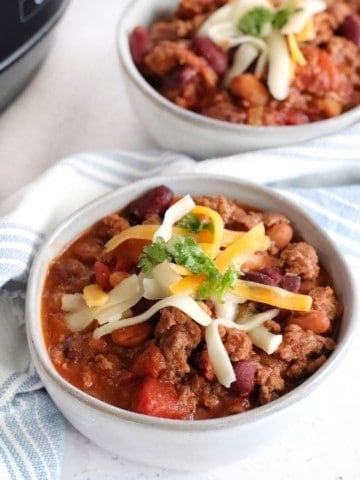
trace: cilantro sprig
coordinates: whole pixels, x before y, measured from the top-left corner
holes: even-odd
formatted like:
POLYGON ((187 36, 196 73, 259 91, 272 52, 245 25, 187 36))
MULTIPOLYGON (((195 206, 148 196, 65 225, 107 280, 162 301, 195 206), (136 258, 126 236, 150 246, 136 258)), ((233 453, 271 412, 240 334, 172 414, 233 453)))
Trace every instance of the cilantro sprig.
POLYGON ((206 229, 211 227, 211 223, 208 222, 201 219, 201 217, 197 215, 190 212, 178 223, 178 226, 187 230, 190 232, 196 233, 200 233, 203 229, 206 229))
POLYGON ((259 37, 266 36, 269 32, 271 26, 280 30, 289 21, 290 16, 301 11, 301 8, 293 8, 288 6, 274 12, 268 8, 259 6, 261 7, 256 7, 250 10, 241 17, 238 26, 241 31, 245 34, 259 37))
POLYGON ((198 294, 200 298, 212 298, 221 301, 226 290, 234 286, 237 278, 237 274, 236 269, 232 266, 228 268, 224 275, 219 272, 213 260, 203 251, 198 243, 192 238, 188 236, 177 235, 173 235, 167 243, 161 238, 159 238, 149 246, 145 246, 139 260, 139 266, 145 273, 149 273, 158 264, 166 260, 171 261, 183 266, 193 274, 197 274, 204 273, 207 277, 198 290, 198 294))

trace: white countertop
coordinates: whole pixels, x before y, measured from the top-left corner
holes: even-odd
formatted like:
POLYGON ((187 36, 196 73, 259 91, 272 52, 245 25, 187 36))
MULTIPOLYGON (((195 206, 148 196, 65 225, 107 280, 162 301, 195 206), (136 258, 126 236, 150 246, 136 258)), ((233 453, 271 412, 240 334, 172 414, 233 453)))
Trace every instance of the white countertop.
MULTIPOLYGON (((115 37, 116 24, 123 4, 122 0, 73 0, 58 27, 51 52, 30 84, 23 92, 0 116, 0 201, 38 175, 46 168, 64 156, 83 151, 142 148, 155 146, 138 121, 127 100, 116 52, 115 37)), ((62 480, 116 480, 159 479, 182 480, 218 480, 227 478, 293 480, 315 479, 336 480, 355 480, 360 478, 360 386, 358 370, 360 343, 358 335, 350 352, 332 379, 316 394, 311 409, 304 418, 294 419, 294 427, 281 439, 276 441, 266 449, 234 466, 221 468, 216 471, 197 473, 172 472, 144 466, 131 464, 101 450, 67 425, 62 480), (353 386, 351 391, 344 389, 350 382, 353 386)))

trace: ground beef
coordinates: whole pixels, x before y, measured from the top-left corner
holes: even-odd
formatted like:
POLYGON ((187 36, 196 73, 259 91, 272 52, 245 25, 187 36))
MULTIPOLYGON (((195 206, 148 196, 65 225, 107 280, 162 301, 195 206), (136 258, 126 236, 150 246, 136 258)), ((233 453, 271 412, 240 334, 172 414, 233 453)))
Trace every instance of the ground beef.
POLYGON ((309 358, 316 358, 323 354, 324 351, 332 351, 335 346, 333 339, 314 334, 312 331, 303 329, 296 325, 292 324, 285 327, 282 342, 276 352, 276 356, 287 362, 298 361, 298 360, 303 361, 309 358))
POLYGON ((281 359, 268 355, 264 352, 260 352, 252 358, 259 363, 259 367, 256 373, 255 380, 256 383, 259 387, 259 400, 260 404, 265 404, 279 397, 284 391, 286 387, 285 382, 282 375, 285 371, 286 365, 281 359))
POLYGON ((309 294, 313 299, 312 308, 324 312, 331 322, 341 314, 341 308, 339 303, 336 298, 333 289, 329 286, 320 287, 322 286, 311 289, 309 294))
POLYGON ((281 252, 280 257, 281 265, 285 268, 286 274, 295 275, 300 275, 305 280, 310 280, 315 278, 318 276, 320 269, 318 263, 318 257, 314 248, 305 242, 299 242, 295 243, 291 243, 281 252))
POLYGON ((237 329, 230 329, 220 326, 219 331, 221 337, 225 348, 228 353, 230 358, 232 362, 248 359, 252 352, 252 342, 249 336, 246 332, 241 331, 237 329))
POLYGON ((345 75, 355 86, 360 87, 360 55, 359 48, 352 42, 343 37, 332 37, 327 44, 327 49, 333 61, 338 67, 342 69, 345 75))
POLYGON ((242 124, 246 122, 247 114, 245 110, 239 106, 234 104, 229 96, 226 92, 222 92, 217 94, 213 97, 213 101, 209 105, 205 105, 204 107, 199 109, 199 113, 218 120, 229 121, 227 122, 242 124))
POLYGON ((168 370, 173 375, 183 376, 185 374, 190 372, 190 367, 188 360, 191 353, 198 345, 201 339, 201 329, 196 322, 179 310, 173 307, 169 307, 161 310, 159 321, 155 329, 155 335, 158 341, 159 346, 167 362, 168 370))
POLYGON ((103 219, 103 223, 107 230, 107 233, 110 237, 127 229, 130 227, 129 221, 125 218, 116 213, 109 215, 103 219))
POLYGON ((179 5, 175 13, 175 17, 185 19, 192 18, 200 14, 209 13, 224 5, 228 0, 180 0, 179 5))

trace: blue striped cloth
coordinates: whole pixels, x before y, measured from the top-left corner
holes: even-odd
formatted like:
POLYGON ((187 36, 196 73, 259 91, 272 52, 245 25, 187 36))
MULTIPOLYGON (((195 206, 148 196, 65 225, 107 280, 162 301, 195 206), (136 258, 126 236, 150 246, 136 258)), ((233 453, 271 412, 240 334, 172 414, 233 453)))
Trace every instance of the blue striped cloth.
POLYGON ((360 125, 356 125, 346 131, 332 137, 319 139, 308 144, 197 162, 180 154, 156 151, 136 152, 85 153, 66 158, 47 171, 34 182, 0 205, 0 322, 2 334, 0 340, 0 480, 56 480, 60 478, 64 436, 64 423, 62 417, 43 389, 30 360, 24 332, 23 304, 27 277, 35 254, 45 236, 66 216, 85 203, 110 190, 148 176, 167 174, 212 172, 217 173, 231 172, 231 176, 253 180, 280 190, 302 207, 326 229, 341 248, 354 270, 360 272, 359 236, 360 230, 360 125))

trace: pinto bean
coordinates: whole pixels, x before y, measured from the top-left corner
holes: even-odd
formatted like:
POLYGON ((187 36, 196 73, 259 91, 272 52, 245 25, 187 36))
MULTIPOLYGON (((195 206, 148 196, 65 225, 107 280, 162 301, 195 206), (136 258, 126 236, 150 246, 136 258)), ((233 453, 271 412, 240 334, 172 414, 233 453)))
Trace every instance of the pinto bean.
POLYGON ((285 223, 279 223, 274 225, 267 229, 267 234, 274 243, 279 250, 283 250, 291 241, 293 236, 293 229, 289 224, 285 223))
POLYGON ((247 101, 254 106, 264 106, 268 101, 270 97, 269 93, 264 85, 252 74, 243 74, 235 76, 231 81, 230 86, 230 91, 234 96, 239 97, 247 101))
POLYGON ((118 345, 125 347, 131 347, 139 345, 147 340, 151 334, 152 330, 152 326, 150 322, 146 322, 135 325, 127 326, 114 331, 111 334, 112 341, 118 345))
POLYGON ((299 326, 305 330, 310 330, 317 334, 322 334, 328 331, 330 327, 330 321, 324 312, 317 310, 311 310, 307 312, 293 312, 286 322, 289 324, 295 324, 299 326))

